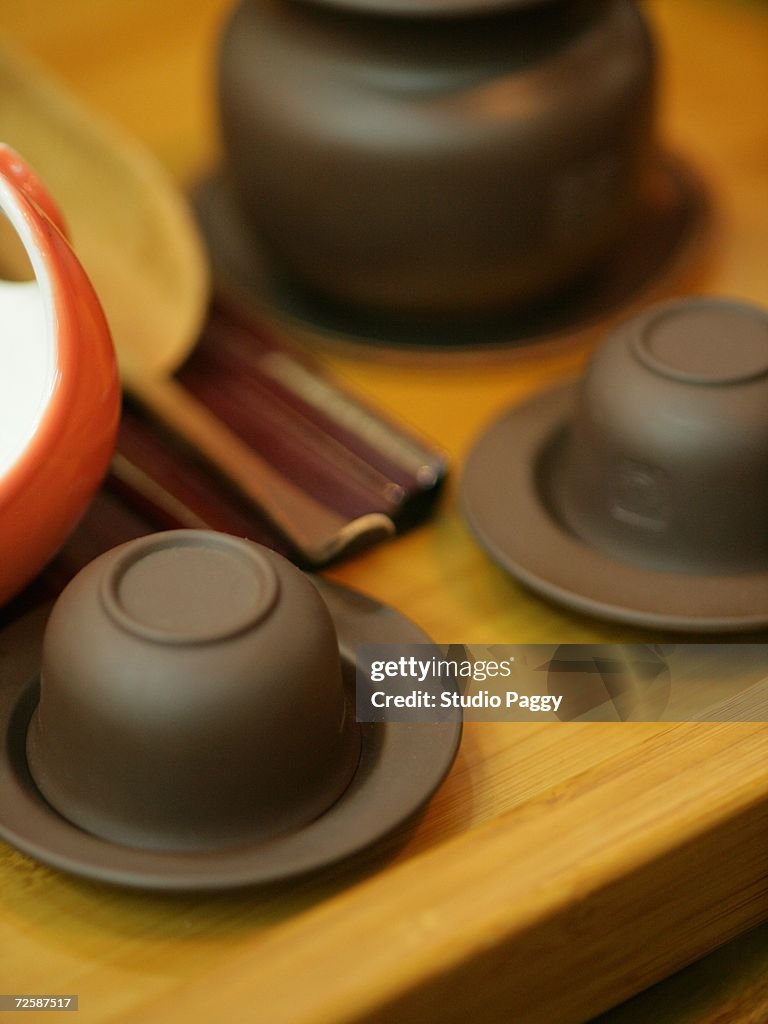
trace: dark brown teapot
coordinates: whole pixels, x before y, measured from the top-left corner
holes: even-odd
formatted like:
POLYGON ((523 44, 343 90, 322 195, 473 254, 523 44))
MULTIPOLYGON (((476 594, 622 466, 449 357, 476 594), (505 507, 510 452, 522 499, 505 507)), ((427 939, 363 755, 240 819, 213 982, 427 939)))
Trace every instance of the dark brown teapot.
POLYGON ((274 267, 320 297, 388 315, 447 318, 523 305, 557 290, 584 271, 617 240, 635 204, 653 152, 654 54, 647 27, 633 0, 578 0, 525 3, 498 0, 392 0, 242 0, 226 30, 219 59, 221 119, 228 174, 252 237, 274 267))

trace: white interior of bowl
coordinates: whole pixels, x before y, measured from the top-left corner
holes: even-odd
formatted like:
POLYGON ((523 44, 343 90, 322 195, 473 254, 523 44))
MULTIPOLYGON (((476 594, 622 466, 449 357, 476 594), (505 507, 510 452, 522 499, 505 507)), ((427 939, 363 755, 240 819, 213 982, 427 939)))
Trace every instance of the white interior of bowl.
POLYGON ((55 387, 57 372, 57 355, 53 290, 46 262, 35 241, 32 221, 13 188, 0 177, 0 216, 6 216, 26 251, 36 280, 21 282, 0 280, 0 480, 23 454, 39 427, 55 387))

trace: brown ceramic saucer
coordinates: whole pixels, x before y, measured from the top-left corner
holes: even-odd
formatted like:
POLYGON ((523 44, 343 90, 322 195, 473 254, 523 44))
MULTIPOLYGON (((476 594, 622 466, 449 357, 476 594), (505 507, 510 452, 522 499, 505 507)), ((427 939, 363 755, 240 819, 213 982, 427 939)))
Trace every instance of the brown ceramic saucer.
POLYGON ((709 575, 647 569, 595 549, 562 526, 548 506, 546 495, 551 469, 565 439, 577 403, 578 386, 574 383, 546 392, 504 413, 481 437, 469 455, 461 485, 461 499, 466 517, 481 546, 502 566, 525 585, 556 602, 586 614, 649 628, 693 632, 747 631, 768 625, 768 570, 709 575))
POLYGON ((536 308, 501 311, 485 318, 474 315, 466 320, 451 317, 439 322, 416 319, 403 320, 335 304, 275 272, 256 238, 250 233, 223 174, 215 174, 199 186, 193 198, 198 219, 208 245, 218 288, 225 294, 248 305, 278 329, 283 328, 307 342, 355 349, 357 354, 455 353, 517 349, 574 335, 681 276, 701 248, 708 218, 706 191, 690 167, 674 157, 662 155, 647 187, 645 198, 626 235, 599 265, 557 297, 549 296, 536 308))
MULTIPOLYGON (((12 845, 53 867, 95 880, 132 887, 159 890, 220 890, 279 881, 327 866, 365 848, 416 815, 447 775, 457 751, 461 733, 461 722, 419 724, 361 723, 361 760, 351 783, 334 805, 309 825, 268 841, 210 852, 167 852, 125 847, 99 838, 76 827, 53 810, 37 790, 27 768, 25 745, 28 725, 38 699, 38 682, 30 682, 29 664, 38 660, 45 616, 32 616, 17 657, 4 665, 0 699, 0 836, 12 845), (30 660, 30 647, 38 650, 30 660)), ((346 685, 354 692, 355 648, 362 643, 429 643, 424 633, 399 613, 349 589, 318 579, 313 580, 335 622, 346 685)))

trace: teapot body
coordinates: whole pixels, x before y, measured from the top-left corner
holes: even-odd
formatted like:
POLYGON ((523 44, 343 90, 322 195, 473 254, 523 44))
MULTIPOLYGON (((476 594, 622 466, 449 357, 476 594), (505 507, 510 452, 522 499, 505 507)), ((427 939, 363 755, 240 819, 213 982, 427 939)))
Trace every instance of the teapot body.
POLYGON ((221 119, 228 174, 250 228, 274 267, 326 298, 385 313, 438 317, 515 307, 556 291, 591 266, 618 238, 638 200, 653 153, 654 51, 645 23, 633 0, 584 0, 456 18, 388 17, 275 0, 243 0, 224 33, 219 72, 221 119))

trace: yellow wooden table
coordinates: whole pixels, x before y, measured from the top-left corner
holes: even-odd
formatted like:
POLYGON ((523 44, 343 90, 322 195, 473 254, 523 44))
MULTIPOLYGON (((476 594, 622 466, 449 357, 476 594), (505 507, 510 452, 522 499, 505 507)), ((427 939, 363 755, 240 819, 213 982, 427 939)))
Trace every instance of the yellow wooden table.
MULTIPOLYGON (((398 844, 316 878, 262 894, 169 898, 117 891, 66 878, 0 845, 0 992, 79 992, 82 1020, 90 1021, 281 1021, 335 1024, 342 1021, 575 1023, 646 987, 768 917, 768 725, 481 725, 468 726, 457 765, 423 820, 398 844)), ((768 302, 768 8, 758 3, 718 0, 658 0, 647 5, 664 51, 662 136, 695 163, 717 199, 714 254, 692 286, 768 302)), ((25 0, 2 10, 0 29, 46 61, 85 101, 141 138, 185 185, 216 161, 212 84, 215 37, 229 0, 25 0)), ((565 613, 520 589, 472 543, 450 493, 433 523, 336 570, 334 576, 403 610, 441 643, 630 641, 641 633, 565 613)), ((584 350, 563 348, 488 362, 444 361, 425 368, 334 356, 329 363, 382 406, 441 442, 459 468, 473 437, 500 408, 580 367, 584 350)), ((720 967, 696 968, 616 1012, 609 1020, 766 1021, 766 933, 759 931, 719 955, 723 984, 711 984, 720 967), (705 998, 692 999, 706 977, 705 998)))

